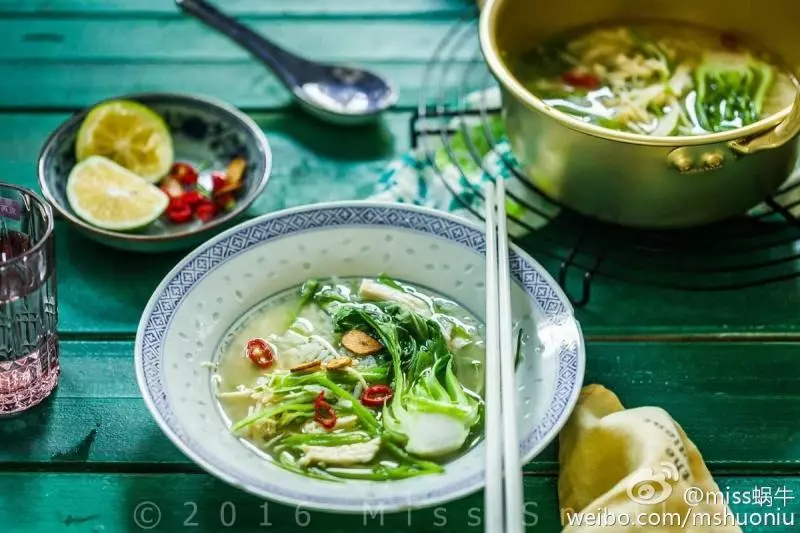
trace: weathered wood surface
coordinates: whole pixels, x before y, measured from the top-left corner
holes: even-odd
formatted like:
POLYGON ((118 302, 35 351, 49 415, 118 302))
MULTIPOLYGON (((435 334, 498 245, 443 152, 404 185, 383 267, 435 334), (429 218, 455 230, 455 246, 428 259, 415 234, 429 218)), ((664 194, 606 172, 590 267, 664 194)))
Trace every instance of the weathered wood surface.
MULTIPOLYGON (((0 0, 0 179, 36 188, 36 158, 44 140, 69 114, 100 99, 136 91, 189 91, 215 96, 248 110, 269 136, 276 160, 269 188, 246 214, 250 217, 306 202, 368 197, 383 166, 411 146, 410 117, 428 83, 424 69, 438 42, 473 4, 468 0, 227 0, 222 6, 289 48, 317 58, 359 63, 384 72, 401 87, 401 103, 376 127, 344 131, 309 118, 290 106, 287 93, 267 70, 220 35, 181 15, 169 0, 0 0)), ((104 249, 57 221, 60 320, 64 374, 56 396, 28 414, 0 422, 0 520, 2 532, 140 531, 133 514, 139 505, 151 501, 160 507, 161 521, 154 531, 222 531, 236 511, 231 530, 296 531, 307 518, 295 509, 270 502, 266 527, 262 502, 205 475, 166 439, 147 412, 134 379, 132 342, 142 309, 152 290, 182 254, 143 257, 104 249)), ((737 292, 691 293, 642 288, 598 276, 590 304, 577 312, 588 341, 587 382, 601 382, 616 391, 627 406, 658 405, 670 411, 700 448, 722 488, 747 492, 762 486, 800 491, 800 432, 797 427, 800 399, 798 284, 792 281, 737 292)), ((374 516, 338 517, 311 512, 310 531, 480 531, 479 494, 443 508, 385 517, 383 528, 374 516)), ((529 531, 557 531, 556 454, 553 445, 526 467, 525 494, 538 521, 529 531)), ((533 239, 531 251, 554 273, 570 242, 554 242, 543 237, 533 239)), ((461 64, 475 59, 475 40, 471 36, 453 57, 461 64)), ((745 526, 747 532, 790 532, 798 527, 785 526, 745 526)), ((447 94, 455 93, 459 78, 444 80, 447 94)), ((786 511, 800 513, 796 500, 785 505, 786 511)), ((753 506, 734 505, 734 511, 755 511, 753 506)))

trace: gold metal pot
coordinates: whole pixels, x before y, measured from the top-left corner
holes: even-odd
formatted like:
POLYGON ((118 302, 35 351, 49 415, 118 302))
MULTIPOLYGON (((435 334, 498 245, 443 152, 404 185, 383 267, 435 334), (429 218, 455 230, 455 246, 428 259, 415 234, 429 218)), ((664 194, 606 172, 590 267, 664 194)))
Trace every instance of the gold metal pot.
POLYGON ((798 154, 797 134, 800 129, 800 84, 793 107, 736 131, 690 137, 649 137, 597 127, 555 110, 527 91, 511 72, 506 60, 567 29, 599 23, 643 19, 681 22, 745 34, 790 65, 795 75, 800 74, 800 41, 797 37, 796 21, 800 20, 800 0, 771 0, 759 3, 753 0, 563 0, 548 2, 541 0, 488 0, 481 13, 480 42, 485 59, 503 89, 504 115, 511 146, 532 181, 550 197, 582 213, 613 223, 637 227, 664 228, 686 227, 712 222, 742 213, 776 191, 793 170, 798 154))

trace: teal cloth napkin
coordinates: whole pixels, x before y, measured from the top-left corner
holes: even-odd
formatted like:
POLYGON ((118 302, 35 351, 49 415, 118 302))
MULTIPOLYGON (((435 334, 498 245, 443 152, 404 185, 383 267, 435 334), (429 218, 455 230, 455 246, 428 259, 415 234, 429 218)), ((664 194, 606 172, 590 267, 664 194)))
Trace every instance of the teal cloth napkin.
MULTIPOLYGON (((450 152, 442 145, 439 134, 426 136, 425 145, 407 153, 390 163, 380 176, 372 200, 413 204, 431 207, 481 222, 466 206, 478 213, 484 213, 483 186, 495 176, 505 179, 508 193, 506 208, 510 217, 509 230, 511 235, 517 237, 525 234, 527 229, 513 221, 521 220, 530 228, 539 229, 558 214, 559 208, 539 194, 534 192, 520 179, 509 179, 514 175, 511 170, 517 163, 512 153, 499 115, 493 114, 487 118, 491 141, 487 139, 486 126, 482 117, 472 115, 453 118, 448 125, 448 130, 457 132, 449 137, 450 152), (470 145, 480 155, 480 162, 471 154, 470 145)), ((780 204, 787 205, 794 216, 800 217, 800 187, 795 186, 800 179, 800 160, 794 172, 782 188, 789 191, 776 197, 780 204)), ((472 93, 465 98, 465 108, 499 108, 500 96, 497 88, 472 93)), ((761 204, 748 211, 751 216, 774 212, 771 206, 761 204)))
MULTIPOLYGON (((540 227, 558 213, 558 208, 531 191, 518 179, 509 180, 513 175, 512 168, 516 163, 507 140, 501 118, 496 115, 489 115, 486 125, 480 116, 460 116, 450 120, 449 129, 456 132, 449 137, 450 151, 442 143, 438 135, 429 135, 425 140, 426 145, 417 148, 392 161, 379 177, 375 193, 369 198, 372 200, 420 205, 449 212, 476 221, 481 221, 469 209, 482 214, 484 210, 483 189, 486 183, 496 178, 504 178, 509 194, 506 201, 507 212, 512 218, 508 226, 512 235, 519 236, 526 232, 525 227, 513 222, 515 218, 534 228, 540 227), (480 162, 471 154, 470 147, 479 155, 480 162), (486 137, 487 124, 491 135, 491 140, 486 137)), ((499 104, 499 95, 496 90, 470 94, 464 103, 468 106, 499 104)))

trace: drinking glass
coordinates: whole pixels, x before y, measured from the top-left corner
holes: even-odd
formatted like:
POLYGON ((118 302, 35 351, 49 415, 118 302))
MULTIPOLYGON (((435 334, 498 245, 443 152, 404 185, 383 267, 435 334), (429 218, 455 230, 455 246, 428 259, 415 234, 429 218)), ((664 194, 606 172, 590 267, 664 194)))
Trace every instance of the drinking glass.
POLYGON ((50 206, 32 192, 17 186, 0 182, 0 417, 19 413, 39 403, 50 394, 57 384, 59 373, 59 354, 56 331, 57 317, 53 218, 50 206))

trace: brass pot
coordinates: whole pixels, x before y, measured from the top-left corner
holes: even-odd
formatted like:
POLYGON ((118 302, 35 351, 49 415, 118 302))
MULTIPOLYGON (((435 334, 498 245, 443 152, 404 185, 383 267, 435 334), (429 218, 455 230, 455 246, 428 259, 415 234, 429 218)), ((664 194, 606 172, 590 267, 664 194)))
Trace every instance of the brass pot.
POLYGON ((505 61, 558 33, 573 28, 604 22, 626 21, 635 18, 689 23, 746 35, 787 62, 797 76, 800 63, 800 42, 796 38, 796 21, 800 19, 800 3, 796 0, 773 0, 769 2, 717 0, 607 0, 603 1, 565 0, 550 2, 531 0, 488 0, 481 13, 480 40, 484 57, 502 89, 507 132, 513 150, 531 180, 548 196, 580 212, 609 222, 635 227, 658 228, 688 227, 713 222, 742 213, 775 192, 791 173, 797 158, 800 123, 800 85, 793 105, 763 120, 734 131, 690 137, 650 137, 607 129, 590 124, 550 108, 524 88, 505 61))

